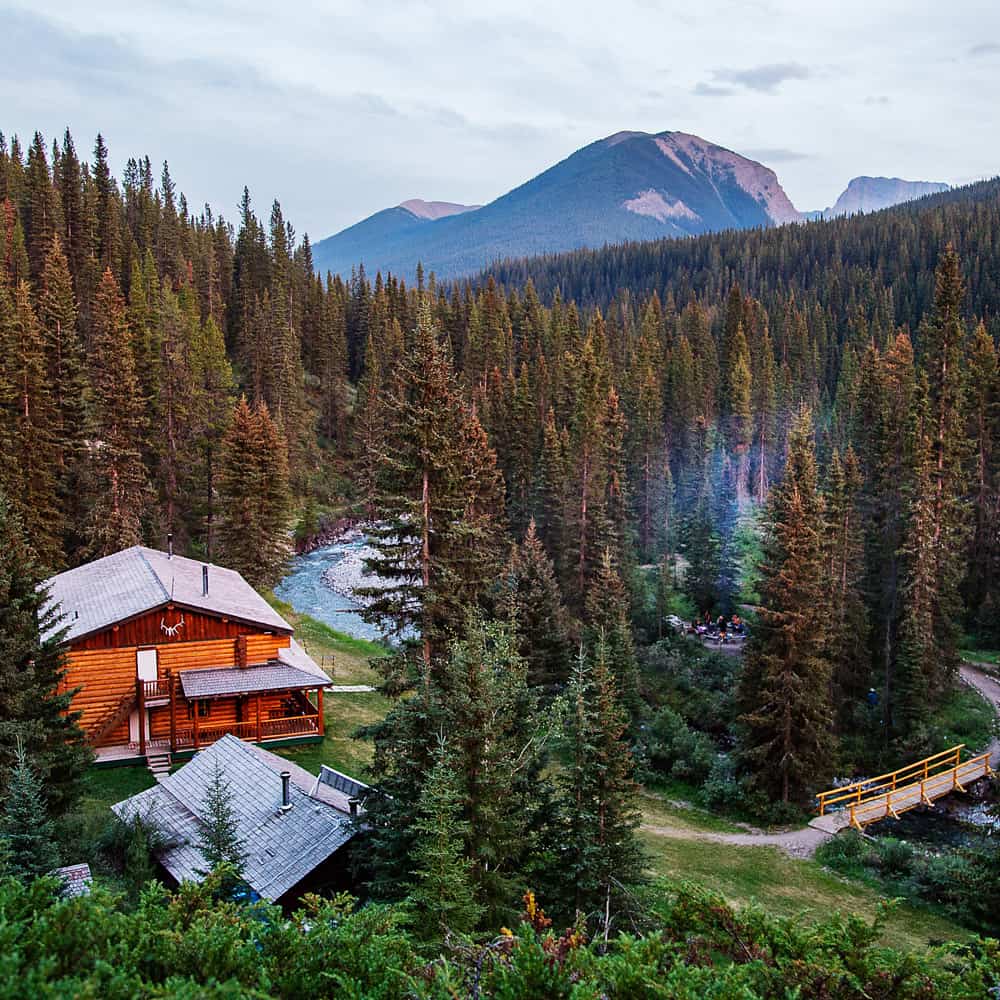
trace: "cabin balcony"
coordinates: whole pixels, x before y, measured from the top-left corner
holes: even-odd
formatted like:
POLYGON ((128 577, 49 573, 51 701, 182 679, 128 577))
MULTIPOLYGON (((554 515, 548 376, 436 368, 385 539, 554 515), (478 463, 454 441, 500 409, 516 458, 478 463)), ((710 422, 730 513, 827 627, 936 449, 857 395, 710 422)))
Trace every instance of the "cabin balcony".
MULTIPOLYGON (((98 765, 137 760, 153 755, 190 754, 213 744, 227 734, 257 744, 317 741, 323 737, 323 683, 315 676, 293 676, 285 666, 264 665, 242 669, 226 668, 181 673, 172 677, 137 681, 135 696, 128 704, 127 739, 120 738, 95 747, 98 765), (290 681, 302 686, 287 686, 290 681)), ((117 730, 125 736, 124 722, 117 730)))

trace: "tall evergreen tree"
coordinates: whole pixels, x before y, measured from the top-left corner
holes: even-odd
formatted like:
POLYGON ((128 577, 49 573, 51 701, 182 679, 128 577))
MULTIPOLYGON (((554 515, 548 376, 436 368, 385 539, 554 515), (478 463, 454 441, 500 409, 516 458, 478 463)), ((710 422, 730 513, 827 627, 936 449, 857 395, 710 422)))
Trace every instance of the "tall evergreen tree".
POLYGON ((87 492, 88 515, 85 531, 90 555, 102 556, 142 541, 143 523, 149 514, 149 485, 142 459, 142 426, 141 401, 124 301, 112 272, 109 268, 104 273, 94 300, 90 357, 90 379, 93 391, 93 405, 89 430, 87 492))
POLYGON ((567 763, 558 776, 562 817, 561 846, 558 869, 563 882, 563 898, 593 924, 606 930, 629 904, 629 891, 644 880, 645 859, 635 835, 640 820, 633 762, 626 738, 627 714, 620 703, 603 642, 599 642, 590 657, 581 653, 574 670, 567 694, 564 733, 567 763))
POLYGON ((754 787, 786 803, 806 801, 830 776, 833 745, 833 714, 830 699, 831 666, 828 657, 827 615, 824 602, 823 501, 818 489, 811 411, 801 408, 790 430, 785 468, 780 481, 772 488, 765 517, 766 535, 761 571, 759 620, 746 653, 737 693, 742 731, 740 751, 751 772, 754 787))
POLYGON ((252 586, 260 588, 273 586, 284 573, 290 554, 288 528, 290 504, 286 455, 284 441, 265 404, 261 403, 252 409, 243 396, 235 408, 230 426, 222 442, 218 480, 220 519, 217 538, 218 558, 220 563, 241 573, 252 586))
POLYGON ((78 782, 91 756, 78 725, 78 715, 69 710, 74 692, 65 690, 62 617, 69 609, 52 608, 42 581, 43 574, 24 534, 23 528, 9 501, 0 492, 0 767, 13 767, 19 740, 43 782, 47 801, 56 814, 65 810, 78 792, 78 782))
POLYGON ((23 746, 19 741, 15 751, 14 763, 7 775, 3 813, 0 817, 0 840, 6 848, 6 871, 24 884, 53 871, 60 861, 54 826, 48 814, 41 781, 31 764, 23 746))
POLYGON ((414 831, 416 835, 412 855, 414 884, 409 896, 423 917, 421 937, 442 937, 449 932, 461 934, 475 930, 483 911, 477 902, 472 877, 473 862, 465 853, 465 844, 470 832, 468 822, 464 819, 463 780, 450 756, 446 739, 440 737, 434 752, 432 769, 427 774, 420 794, 414 831))

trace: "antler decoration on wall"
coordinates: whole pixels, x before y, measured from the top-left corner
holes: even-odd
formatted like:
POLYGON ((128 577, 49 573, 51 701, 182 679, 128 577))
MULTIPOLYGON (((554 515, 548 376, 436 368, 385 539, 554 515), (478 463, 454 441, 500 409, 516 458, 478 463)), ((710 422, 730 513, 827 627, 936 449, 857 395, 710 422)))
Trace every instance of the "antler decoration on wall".
POLYGON ((162 631, 169 637, 176 637, 179 631, 184 626, 184 617, 182 615, 179 621, 174 625, 166 625, 165 621, 162 617, 160 626, 162 631))

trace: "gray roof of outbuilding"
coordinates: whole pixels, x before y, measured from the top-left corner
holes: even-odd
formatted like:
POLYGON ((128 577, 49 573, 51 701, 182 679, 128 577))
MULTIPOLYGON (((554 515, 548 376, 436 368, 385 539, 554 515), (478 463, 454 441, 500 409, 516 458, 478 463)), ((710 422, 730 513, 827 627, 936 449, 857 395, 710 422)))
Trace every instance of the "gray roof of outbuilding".
POLYGON ((231 794, 231 803, 244 855, 243 877, 264 899, 277 900, 353 837, 356 828, 350 816, 325 797, 313 796, 303 788, 302 768, 295 768, 290 786, 291 810, 281 813, 281 770, 293 770, 284 759, 227 735, 155 786, 111 807, 125 821, 138 814, 162 831, 167 845, 157 853, 160 861, 177 881, 199 881, 208 866, 198 846, 206 819, 205 799, 217 763, 231 794))
POLYGON ((67 629, 66 641, 75 640, 168 603, 231 618, 263 627, 291 633, 293 628, 235 571, 209 564, 209 594, 203 594, 203 562, 140 546, 135 546, 58 574, 46 581, 51 603, 58 605, 64 618, 59 626, 67 629))
POLYGON ((185 699, 201 699, 279 690, 308 689, 329 685, 329 680, 324 676, 322 680, 314 674, 280 662, 271 662, 263 665, 240 668, 229 667, 181 671, 179 675, 185 699))

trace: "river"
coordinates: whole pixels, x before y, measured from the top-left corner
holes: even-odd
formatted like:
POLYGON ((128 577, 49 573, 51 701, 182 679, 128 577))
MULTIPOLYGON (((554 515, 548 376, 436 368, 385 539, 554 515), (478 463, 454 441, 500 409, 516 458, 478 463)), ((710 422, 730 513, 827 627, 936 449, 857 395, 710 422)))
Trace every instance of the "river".
POLYGON ((365 538, 359 535, 317 549, 309 553, 294 557, 289 574, 284 577, 275 589, 276 596, 290 604, 297 612, 308 615, 343 633, 372 641, 377 641, 381 638, 378 629, 362 620, 359 614, 360 606, 354 601, 337 593, 324 582, 323 575, 326 570, 365 545, 365 538))

